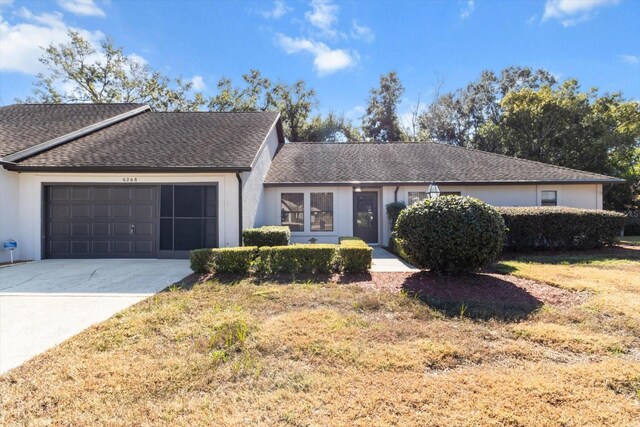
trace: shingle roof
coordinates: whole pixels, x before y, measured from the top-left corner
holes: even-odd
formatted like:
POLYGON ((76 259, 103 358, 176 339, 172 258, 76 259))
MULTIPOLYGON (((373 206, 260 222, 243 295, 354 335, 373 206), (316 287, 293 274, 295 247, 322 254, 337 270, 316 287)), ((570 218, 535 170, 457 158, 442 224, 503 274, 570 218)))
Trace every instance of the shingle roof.
POLYGON ((0 158, 61 136, 143 106, 143 104, 16 104, 0 108, 0 158))
POLYGON ((223 113, 193 112, 146 112, 25 159, 17 163, 16 170, 52 168, 69 170, 82 169, 121 168, 125 169, 166 168, 249 169, 261 145, 278 118, 277 112, 223 113))
POLYGON ((265 181, 267 185, 287 184, 356 183, 425 183, 433 181, 440 183, 568 182, 614 182, 621 181, 616 178, 476 150, 435 143, 394 143, 378 144, 356 143, 289 143, 284 145, 275 157, 265 181))

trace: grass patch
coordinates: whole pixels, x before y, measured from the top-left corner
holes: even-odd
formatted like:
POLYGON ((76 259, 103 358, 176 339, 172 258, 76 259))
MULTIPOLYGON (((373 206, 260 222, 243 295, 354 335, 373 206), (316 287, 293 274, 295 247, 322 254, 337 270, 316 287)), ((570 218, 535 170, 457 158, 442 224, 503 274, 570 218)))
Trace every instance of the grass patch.
POLYGON ((497 267, 504 273, 548 283, 535 298, 504 277, 475 275, 444 282, 416 275, 404 280, 404 287, 382 291, 360 284, 259 282, 238 279, 231 285, 215 280, 158 294, 126 310, 0 377, 0 425, 356 425, 633 425, 640 417, 640 380, 638 311, 640 260, 592 254, 586 257, 535 256, 504 261, 497 267), (582 291, 586 296, 573 304, 555 304, 554 291, 572 295, 582 291), (489 305, 484 297, 483 287, 490 287, 496 301, 489 305), (411 292, 412 280, 423 285, 422 297, 411 292), (506 299, 517 298, 522 304, 514 309, 506 299))
POLYGON ((624 236, 619 239, 621 244, 633 246, 640 246, 640 236, 624 236))

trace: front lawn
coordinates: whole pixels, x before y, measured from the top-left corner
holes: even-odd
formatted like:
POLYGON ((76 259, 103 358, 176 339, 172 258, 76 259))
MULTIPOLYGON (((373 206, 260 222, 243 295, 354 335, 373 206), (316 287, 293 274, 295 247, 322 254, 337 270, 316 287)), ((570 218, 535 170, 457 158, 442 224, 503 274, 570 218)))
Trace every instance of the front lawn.
POLYGON ((485 274, 454 279, 426 274, 384 273, 352 277, 347 283, 336 282, 256 283, 249 280, 213 280, 160 294, 131 308, 0 377, 1 425, 364 425, 634 425, 640 417, 640 251, 629 251, 573 256, 522 257, 501 262, 495 268, 501 274, 485 274))

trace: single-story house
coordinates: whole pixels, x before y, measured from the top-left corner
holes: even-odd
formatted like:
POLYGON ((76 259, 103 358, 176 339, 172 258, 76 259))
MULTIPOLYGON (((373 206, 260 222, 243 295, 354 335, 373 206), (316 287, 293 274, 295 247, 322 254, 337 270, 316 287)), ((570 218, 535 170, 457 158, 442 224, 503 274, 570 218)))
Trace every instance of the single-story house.
MULTIPOLYGON (((603 188, 623 180, 611 177, 437 143, 286 143, 278 112, 219 113, 205 112, 154 112, 147 105, 131 104, 24 104, 0 107, 0 242, 10 239, 17 241, 17 259, 121 257, 186 257, 190 248, 239 246, 242 228, 279 224, 289 225, 294 242, 306 242, 313 238, 321 242, 336 242, 340 235, 358 235, 373 244, 386 244, 390 230, 384 206, 396 200, 410 203, 424 198, 430 183, 435 182, 443 194, 470 195, 497 206, 525 206, 558 205, 602 210, 603 188)), ((8 251, 0 249, 0 262, 9 259, 8 251)))

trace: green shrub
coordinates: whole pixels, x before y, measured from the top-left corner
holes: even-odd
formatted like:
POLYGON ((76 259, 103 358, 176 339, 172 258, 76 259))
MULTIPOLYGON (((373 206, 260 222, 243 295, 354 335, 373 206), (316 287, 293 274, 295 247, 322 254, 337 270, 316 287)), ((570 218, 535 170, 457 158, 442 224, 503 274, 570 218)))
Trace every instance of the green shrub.
POLYGON ((361 238, 352 236, 340 236, 339 239, 339 243, 350 241, 363 242, 364 244, 364 242, 361 238))
POLYGON ((336 251, 337 246, 332 244, 297 244, 288 246, 261 247, 258 252, 258 256, 255 265, 255 271, 259 274, 292 273, 328 273, 332 271, 335 265, 336 251))
POLYGON ((395 231, 392 232, 389 240, 389 244, 387 249, 392 253, 408 261, 408 256, 406 252, 403 247, 402 242, 396 235, 395 231))
POLYGON ((508 208, 498 208, 508 229, 505 246, 511 250, 554 249, 564 250, 569 249, 590 249, 602 247, 614 243, 619 236, 624 226, 626 219, 623 214, 609 211, 580 209, 557 207, 512 207, 508 208))
POLYGON ((338 252, 339 266, 341 271, 346 272, 363 273, 367 272, 371 265, 373 249, 360 238, 354 237, 345 238, 341 237, 338 252))
POLYGON ((291 232, 288 226, 264 226, 263 227, 257 228, 244 229, 242 233, 243 242, 245 246, 255 246, 259 247, 266 246, 284 246, 289 245, 291 232))
POLYGON ((387 204, 386 207, 387 216, 389 220, 391 228, 393 229, 395 225, 400 212, 406 208, 406 205, 404 201, 398 201, 387 204))
POLYGON ((628 210, 626 218, 626 223, 624 227, 624 236, 640 236, 640 210, 628 210))
POLYGON ((252 262, 255 258, 257 253, 257 247, 250 247, 246 246, 244 247, 201 249, 191 251, 190 255, 191 269, 195 272, 200 274, 211 273, 221 274, 228 273, 245 274, 249 272, 252 262))
POLYGON ((505 233, 505 225, 501 216, 494 208, 475 198, 453 196, 438 198, 434 200, 426 200, 413 204, 401 212, 396 223, 396 233, 399 238, 410 262, 420 268, 428 268, 436 272, 457 273, 469 272, 482 268, 495 259, 502 249, 505 233))

